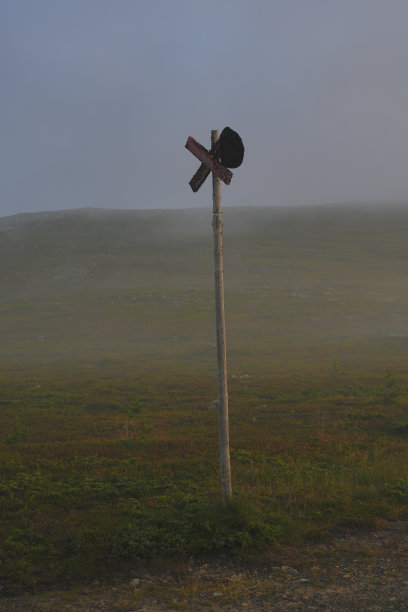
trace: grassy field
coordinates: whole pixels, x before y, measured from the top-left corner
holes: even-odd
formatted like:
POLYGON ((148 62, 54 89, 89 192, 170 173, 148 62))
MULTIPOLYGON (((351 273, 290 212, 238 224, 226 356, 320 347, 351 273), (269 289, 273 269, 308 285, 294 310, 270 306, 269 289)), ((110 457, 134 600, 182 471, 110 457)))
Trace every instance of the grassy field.
POLYGON ((232 459, 234 502, 223 512, 219 505, 217 414, 210 406, 216 395, 211 212, 202 210, 174 211, 110 211, 86 210, 0 218, 0 436, 0 578, 6 592, 55 581, 80 580, 148 558, 230 551, 241 556, 253 548, 325 537, 335 530, 371 524, 383 517, 394 518, 406 514, 408 498, 408 289, 406 281, 408 258, 408 204, 224 210, 224 245, 232 459))

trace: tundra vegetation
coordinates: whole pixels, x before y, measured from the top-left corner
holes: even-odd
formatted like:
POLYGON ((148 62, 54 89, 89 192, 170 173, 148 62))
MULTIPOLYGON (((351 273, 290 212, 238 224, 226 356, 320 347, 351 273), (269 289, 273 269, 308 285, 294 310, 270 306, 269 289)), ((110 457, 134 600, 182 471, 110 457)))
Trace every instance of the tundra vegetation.
POLYGON ((242 556, 253 549, 328 537, 332 532, 405 516, 408 499, 408 286, 406 282, 408 259, 408 205, 344 205, 319 207, 228 209, 224 210, 224 244, 230 407, 230 437, 234 498, 226 509, 220 507, 217 418, 213 403, 216 395, 211 210, 127 211, 81 210, 0 218, 0 307, 2 335, 0 353, 0 576, 4 593, 58 581, 73 581, 96 576, 141 560, 225 551, 242 556))

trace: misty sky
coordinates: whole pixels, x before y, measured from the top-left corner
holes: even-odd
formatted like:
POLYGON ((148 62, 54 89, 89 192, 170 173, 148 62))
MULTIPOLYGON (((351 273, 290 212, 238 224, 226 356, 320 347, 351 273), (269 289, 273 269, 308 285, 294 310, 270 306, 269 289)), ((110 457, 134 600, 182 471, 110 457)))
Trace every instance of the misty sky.
POLYGON ((0 0, 0 215, 91 206, 113 208, 163 208, 211 206, 210 180, 194 195, 187 184, 200 163, 183 147, 189 134, 208 147, 211 131, 228 125, 239 132, 247 149, 243 166, 235 170, 231 185, 222 189, 223 205, 283 205, 365 200, 408 199, 408 1, 397 0, 0 0))

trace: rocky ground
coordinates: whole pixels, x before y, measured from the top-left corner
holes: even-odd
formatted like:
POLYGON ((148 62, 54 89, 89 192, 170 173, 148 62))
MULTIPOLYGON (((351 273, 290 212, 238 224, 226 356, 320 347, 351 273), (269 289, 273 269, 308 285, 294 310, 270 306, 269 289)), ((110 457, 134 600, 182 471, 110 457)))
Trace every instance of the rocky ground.
POLYGON ((340 536, 324 544, 280 548, 244 563, 222 557, 206 562, 194 560, 173 563, 171 567, 138 570, 124 580, 96 581, 85 587, 63 591, 54 590, 34 595, 0 598, 0 610, 9 612, 32 611, 53 611, 126 612, 135 611, 156 612, 166 610, 185 610, 213 612, 252 611, 296 611, 379 612, 408 610, 408 520, 384 525, 374 531, 340 536))

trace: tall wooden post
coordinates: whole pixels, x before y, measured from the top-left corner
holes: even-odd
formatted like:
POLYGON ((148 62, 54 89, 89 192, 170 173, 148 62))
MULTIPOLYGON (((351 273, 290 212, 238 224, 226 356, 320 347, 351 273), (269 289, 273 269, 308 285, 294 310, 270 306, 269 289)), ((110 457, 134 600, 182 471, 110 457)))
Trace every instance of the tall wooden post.
MULTIPOLYGON (((228 404, 227 372, 226 355, 226 342, 224 300, 223 259, 222 234, 221 195, 220 179, 213 172, 212 176, 213 184, 213 223, 215 278, 216 333, 217 341, 217 376, 218 398, 219 444, 222 499, 224 506, 232 495, 230 462, 229 439, 228 404)), ((218 130, 211 130, 211 144, 213 148, 219 137, 218 130)))

